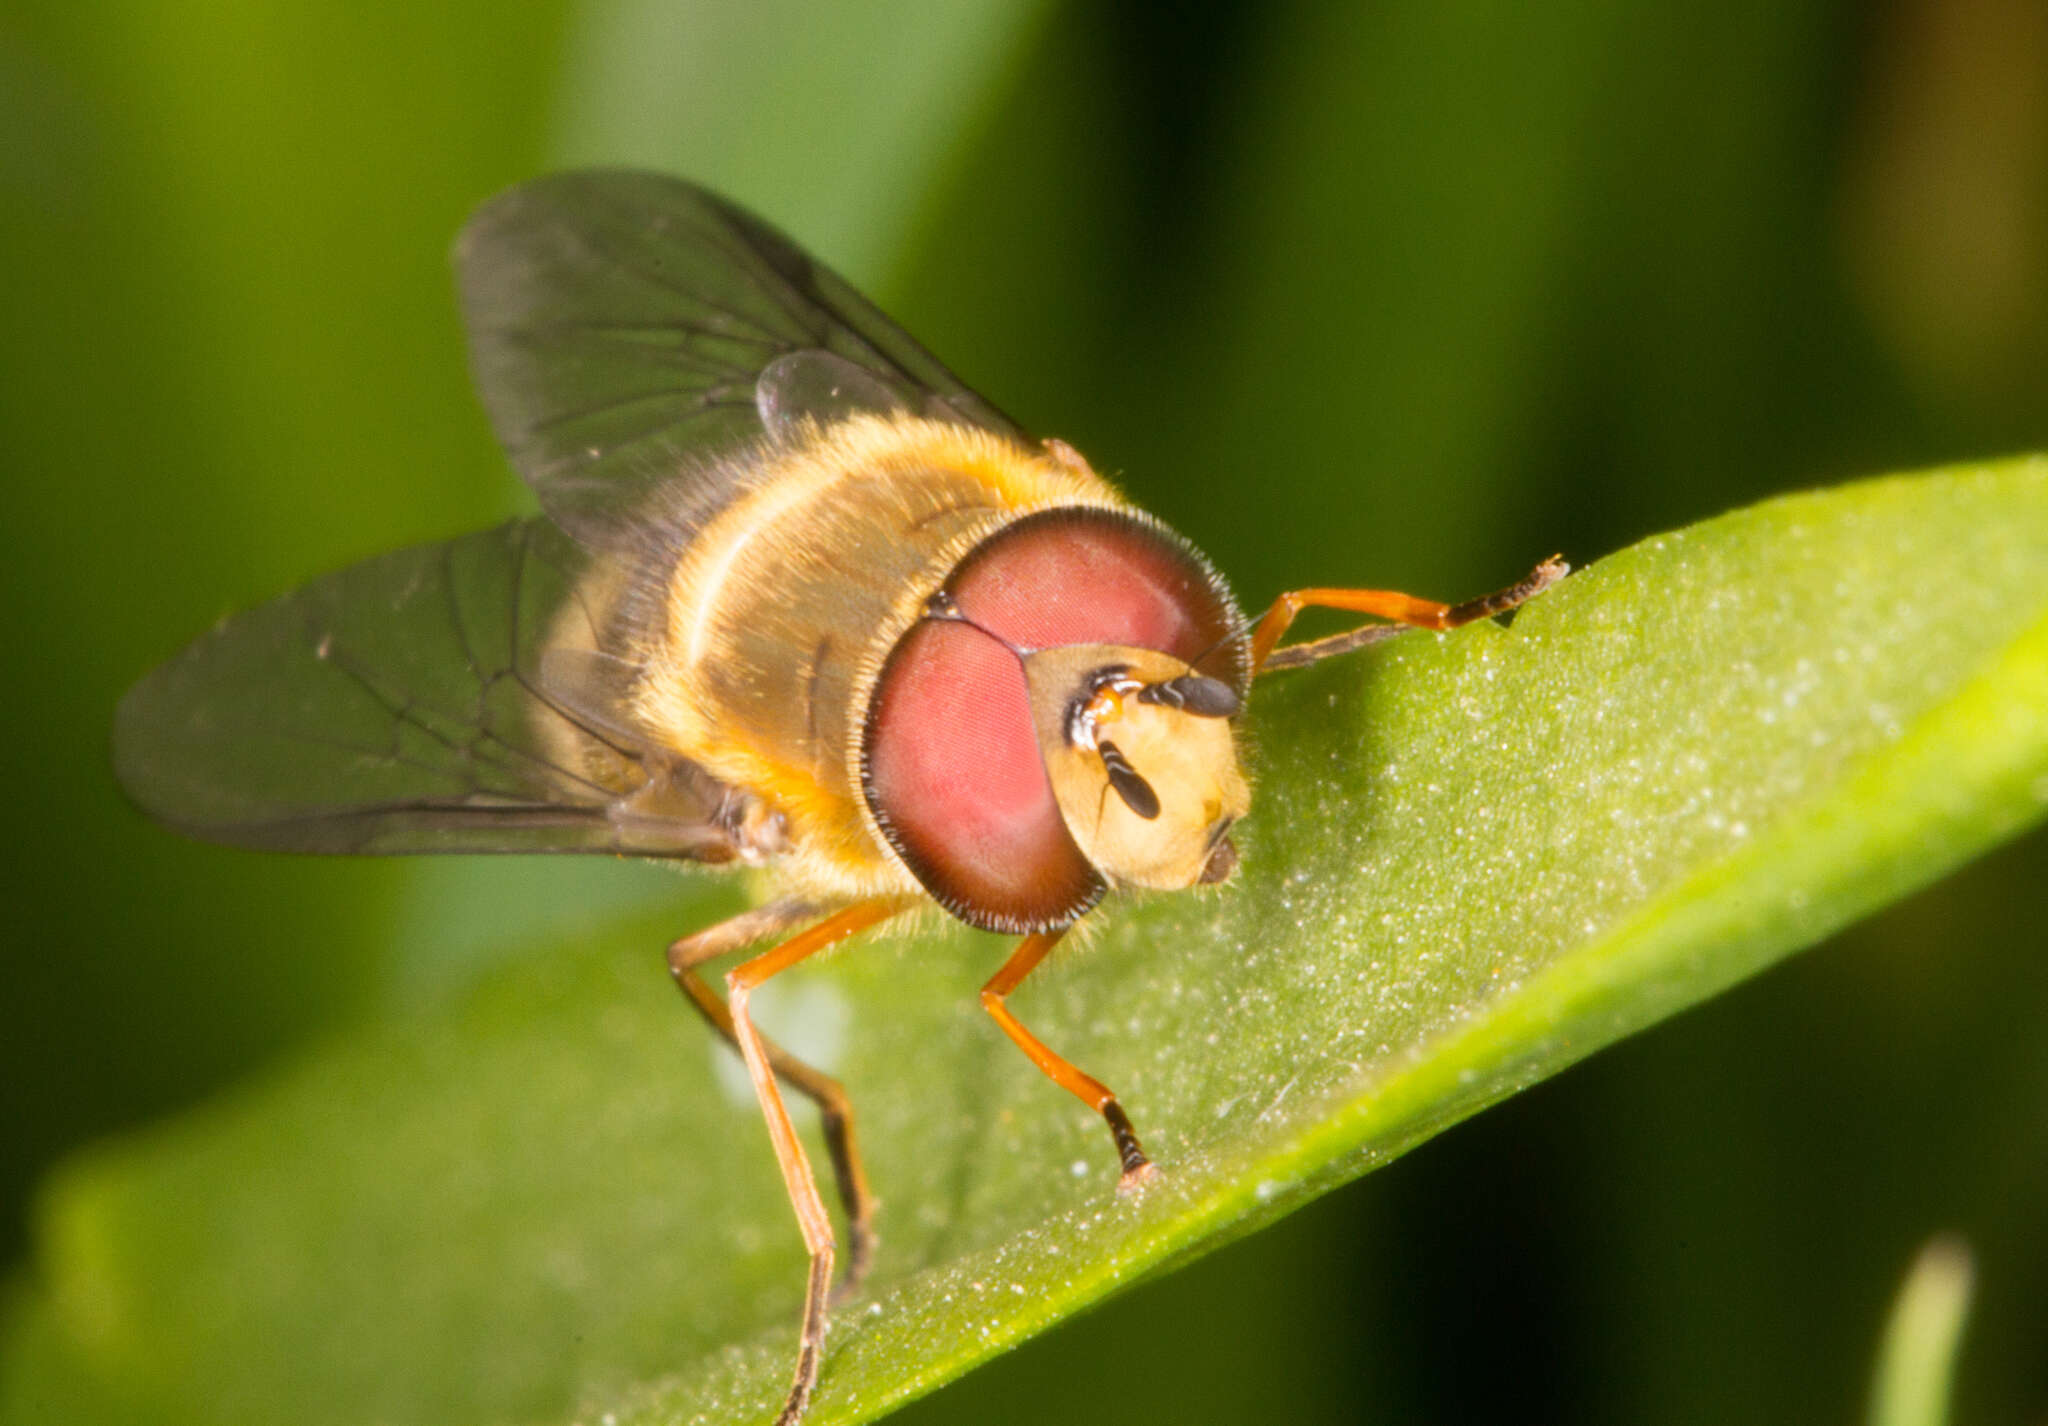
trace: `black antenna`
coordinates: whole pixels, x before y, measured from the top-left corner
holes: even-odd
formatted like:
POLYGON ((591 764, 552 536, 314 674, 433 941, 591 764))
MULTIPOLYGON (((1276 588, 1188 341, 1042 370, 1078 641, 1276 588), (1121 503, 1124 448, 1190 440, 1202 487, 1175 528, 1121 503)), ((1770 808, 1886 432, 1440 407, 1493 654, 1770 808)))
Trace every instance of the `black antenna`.
POLYGON ((1146 820, 1157 819, 1161 809, 1157 794, 1147 781, 1133 769, 1113 742, 1104 739, 1097 745, 1111 786, 1134 814, 1146 820))
POLYGON ((1234 717, 1241 711, 1242 701, 1236 691, 1224 682, 1201 674, 1192 673, 1144 686, 1137 695, 1138 701, 1180 710, 1199 717, 1222 718, 1234 717))

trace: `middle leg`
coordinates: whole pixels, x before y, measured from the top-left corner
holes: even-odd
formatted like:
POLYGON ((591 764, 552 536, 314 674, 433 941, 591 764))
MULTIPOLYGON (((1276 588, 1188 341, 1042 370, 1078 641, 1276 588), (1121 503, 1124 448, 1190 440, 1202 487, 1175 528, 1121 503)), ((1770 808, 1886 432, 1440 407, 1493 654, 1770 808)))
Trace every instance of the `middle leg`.
POLYGON ((802 1416, 818 1380, 824 1342, 835 1244, 832 1229, 800 1139, 789 1117, 763 1037, 751 1022, 747 1006, 752 992, 781 971, 904 909, 904 899, 891 897, 856 903, 830 916, 770 950, 747 960, 726 975, 729 1021, 744 1060, 810 1260, 797 1366, 792 1384, 776 1426, 793 1426, 802 1416))
MULTIPOLYGON (((848 1224, 847 1258, 833 1299, 840 1302, 857 1294, 873 1256, 875 1199, 868 1186, 858 1146, 852 1104, 842 1084, 796 1057, 765 1036, 760 1037, 768 1064, 777 1078, 816 1104, 837 1190, 848 1224)), ((788 898, 751 909, 671 943, 667 953, 670 973, 695 1009, 738 1052, 741 1048, 727 1003, 704 980, 698 969, 710 960, 789 931, 818 915, 820 909, 799 899, 788 898)))

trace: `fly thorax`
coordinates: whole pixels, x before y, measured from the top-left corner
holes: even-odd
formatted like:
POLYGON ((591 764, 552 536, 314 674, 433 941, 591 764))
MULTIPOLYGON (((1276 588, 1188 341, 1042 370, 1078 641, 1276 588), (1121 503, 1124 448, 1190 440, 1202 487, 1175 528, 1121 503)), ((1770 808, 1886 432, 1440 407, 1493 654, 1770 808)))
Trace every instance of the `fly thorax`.
POLYGON ((1196 673, 1183 661, 1158 651, 1111 645, 1073 645, 1027 653, 1023 660, 1040 747, 1058 806, 1070 834, 1091 863, 1113 881, 1144 887, 1179 888, 1223 878, 1236 863, 1227 830, 1249 807, 1249 792, 1238 765, 1231 724, 1240 702, 1231 686, 1196 673))

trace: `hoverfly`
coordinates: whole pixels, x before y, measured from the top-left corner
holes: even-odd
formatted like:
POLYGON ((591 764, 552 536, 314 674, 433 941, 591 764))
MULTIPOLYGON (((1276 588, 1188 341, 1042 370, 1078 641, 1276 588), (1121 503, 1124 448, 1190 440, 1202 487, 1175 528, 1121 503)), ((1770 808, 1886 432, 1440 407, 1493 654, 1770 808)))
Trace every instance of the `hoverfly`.
POLYGON ((1377 590, 1308 589, 1282 595, 1254 624, 1196 548, 1124 499, 1064 442, 1035 439, 958 380, 857 292, 760 220, 696 186, 653 174, 598 170, 539 178, 485 204, 454 251, 474 373, 497 435, 545 514, 357 564, 221 624, 129 691, 116 718, 117 773, 135 802, 181 832, 239 846, 307 852, 585 852, 769 869, 777 898, 671 944, 667 964, 688 1000, 743 1057, 810 1257, 798 1361, 780 1424, 800 1418, 817 1380, 838 1245, 781 1086, 817 1102, 848 1230, 841 1292, 856 1290, 871 1257, 873 1209, 843 1088, 757 1031, 748 997, 776 973, 923 902, 1022 941, 981 992, 982 1006, 1039 1068, 1107 1121, 1127 1192, 1154 1171, 1116 1095, 1032 1035, 1005 999, 1113 887, 1181 888, 1226 880, 1238 861, 1229 831, 1250 805, 1232 734, 1255 675, 1353 648, 1398 624, 1443 630, 1514 608, 1565 573, 1554 559, 1511 588, 1455 607, 1377 590), (1308 605, 1362 613, 1390 622, 1281 650, 1277 641, 1308 605), (708 960, 762 942, 775 943, 727 973, 724 999, 699 974, 708 960))

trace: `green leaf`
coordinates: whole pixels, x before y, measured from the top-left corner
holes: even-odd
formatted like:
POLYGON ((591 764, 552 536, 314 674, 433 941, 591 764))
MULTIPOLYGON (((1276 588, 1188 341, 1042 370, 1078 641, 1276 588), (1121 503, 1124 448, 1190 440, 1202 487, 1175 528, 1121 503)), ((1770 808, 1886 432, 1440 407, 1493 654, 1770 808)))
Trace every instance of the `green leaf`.
MULTIPOLYGON (((1011 1003, 1052 1045, 1118 1088, 1164 1174, 1124 1200, 1101 1122, 1037 1075, 974 1007, 1003 944, 934 921, 913 935, 880 935, 774 984, 757 1001, 771 1030, 829 1065, 852 1089, 882 1210, 883 1247, 867 1297, 836 1316, 813 1423, 867 1420, 1118 1289, 1217 1247, 1629 1032, 1685 1007, 1932 877, 2042 815, 2048 788, 2048 463, 2037 458, 1789 497, 1644 543, 1584 571, 1501 626, 1413 636, 1261 686, 1251 710, 1258 792, 1235 885, 1109 907, 1083 949, 1057 957, 1011 1003)), ((58 1180, 41 1215, 41 1290, 18 1301, 0 1397, 11 1420, 61 1419, 52 1402, 115 1402, 147 1419, 218 1422, 749 1421, 767 1418, 787 1385, 804 1267, 797 1235, 746 1091, 666 984, 659 945, 736 902, 700 898, 687 916, 627 927, 500 973, 466 1004, 337 1040, 204 1114, 90 1155, 58 1180)))

